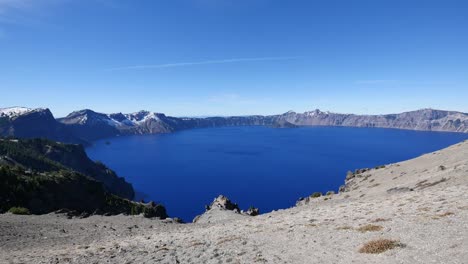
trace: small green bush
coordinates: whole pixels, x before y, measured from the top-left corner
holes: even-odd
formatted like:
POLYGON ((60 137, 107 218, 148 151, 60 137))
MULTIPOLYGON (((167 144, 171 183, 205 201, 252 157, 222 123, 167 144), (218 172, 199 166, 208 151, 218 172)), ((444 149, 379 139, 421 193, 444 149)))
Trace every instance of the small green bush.
POLYGON ((13 214, 22 215, 29 215, 30 213, 28 209, 23 207, 12 207, 7 211, 13 214))
POLYGON ((325 194, 328 196, 330 196, 334 194, 336 193, 333 191, 329 191, 325 194))
POLYGON ((317 198, 322 196, 322 193, 320 192, 315 192, 310 196, 313 198, 317 198))

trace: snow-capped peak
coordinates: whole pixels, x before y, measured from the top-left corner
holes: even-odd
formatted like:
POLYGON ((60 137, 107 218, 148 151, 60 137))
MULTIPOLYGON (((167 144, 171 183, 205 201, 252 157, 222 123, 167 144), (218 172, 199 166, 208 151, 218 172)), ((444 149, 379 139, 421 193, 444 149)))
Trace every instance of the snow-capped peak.
POLYGON ((19 115, 32 111, 32 109, 31 108, 21 107, 9 107, 7 108, 0 108, 0 114, 9 115, 7 116, 14 115, 19 115))
POLYGON ((129 120, 135 123, 139 123, 144 122, 148 120, 159 120, 159 118, 155 112, 144 111, 140 111, 135 113, 125 115, 129 120))
POLYGON ((36 108, 38 109, 23 107, 10 107, 6 108, 0 108, 0 116, 2 116, 12 118, 16 117, 29 113, 36 111, 41 111, 45 109, 41 108, 36 108))

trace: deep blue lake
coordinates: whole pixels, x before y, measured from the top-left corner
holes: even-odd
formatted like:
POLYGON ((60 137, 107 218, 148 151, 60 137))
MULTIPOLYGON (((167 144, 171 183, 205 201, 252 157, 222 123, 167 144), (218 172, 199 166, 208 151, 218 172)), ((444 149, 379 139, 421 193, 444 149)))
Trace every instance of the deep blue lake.
POLYGON ((259 207, 262 212, 291 207, 300 196, 304 197, 316 191, 337 190, 343 183, 347 171, 365 167, 370 167, 404 160, 416 157, 422 154, 440 149, 468 138, 468 134, 411 131, 390 129, 331 127, 305 127, 290 129, 281 129, 265 127, 225 127, 221 128, 194 129, 170 134, 119 137, 98 141, 86 151, 92 159, 101 161, 132 183, 138 194, 138 199, 152 200, 163 203, 171 217, 179 217, 189 222, 197 215, 204 212, 204 205, 209 203, 219 194, 226 195, 243 209, 247 209, 251 205, 259 207))

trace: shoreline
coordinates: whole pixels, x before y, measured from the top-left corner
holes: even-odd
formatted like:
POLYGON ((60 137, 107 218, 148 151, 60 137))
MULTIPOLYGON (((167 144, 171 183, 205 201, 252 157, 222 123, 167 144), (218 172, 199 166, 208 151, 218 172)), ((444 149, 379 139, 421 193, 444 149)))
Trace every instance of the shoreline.
MULTIPOLYGON (((295 205, 295 204, 300 197, 304 197, 316 191, 321 191, 324 193, 330 190, 334 191, 337 193, 339 189, 345 182, 346 175, 346 171, 353 171, 362 167, 358 166, 353 166, 348 168, 343 169, 343 172, 338 175, 340 179, 333 188, 323 189, 324 190, 316 189, 310 189, 308 193, 299 192, 296 196, 287 198, 287 205, 283 201, 283 206, 276 206, 273 204, 270 208, 266 208, 254 202, 256 200, 253 200, 250 202, 241 201, 240 205, 246 210, 248 205, 253 205, 257 206, 261 210, 262 214, 277 210, 287 209, 295 205)), ((222 192, 217 192, 212 195, 213 196, 205 197, 207 201, 194 205, 196 209, 192 210, 200 212, 194 214, 190 217, 184 216, 184 214, 170 213, 174 207, 174 203, 166 207, 171 217, 182 217, 183 220, 187 222, 191 222, 194 217, 198 214, 203 212, 203 205, 209 203, 216 195, 221 194, 226 194, 222 192)), ((151 198, 151 192, 146 192, 147 196, 143 199, 146 201, 153 199, 155 199, 165 204, 165 199, 160 197, 156 197, 151 198)), ((106 148, 104 144, 105 141, 112 141, 112 139, 106 139, 98 141, 101 148, 106 148)), ((413 158, 431 151, 433 151, 429 150, 416 155, 409 157, 413 158)), ((145 189, 135 187, 137 192, 145 192, 145 189)), ((407 159, 407 158, 399 160, 386 162, 387 163, 392 163, 407 159)), ((228 197, 234 200, 234 201, 238 202, 235 196, 228 197)), ((154 135, 142 135, 145 137, 152 138, 154 135)), ((116 137, 115 139, 125 139, 126 135, 122 137, 116 137)), ((138 135, 131 135, 127 137, 141 137, 138 135)), ((127 179, 131 179, 126 175, 122 174, 122 176, 126 176, 127 179)), ((381 165, 380 163, 376 163, 373 165, 381 165)), ((135 200, 135 201, 139 201, 138 196, 135 200)), ((414 133, 419 133, 419 131, 415 131, 414 133)), ((212 129, 210 128, 202 128, 205 129, 212 129)), ((224 129, 222 128, 214 128, 217 129, 224 129)), ((327 127, 330 128, 336 128, 334 127, 327 127)), ((156 135, 157 138, 160 135, 156 135)), ((244 127, 238 127, 241 128, 246 128, 244 127)))
MULTIPOLYGON (((199 127, 177 130, 170 132, 157 133, 127 134, 121 134, 108 137, 99 138, 88 143, 91 144, 83 147, 88 148, 93 147, 96 142, 100 142, 105 140, 109 140, 117 138, 132 137, 146 136, 169 135, 182 132, 194 130, 233 128, 239 128, 258 127, 270 129, 279 129, 278 127, 274 127, 266 125, 234 125, 230 126, 228 125, 226 126, 204 127, 199 127)), ((466 134, 468 137, 468 132, 458 131, 448 131, 432 130, 416 129, 398 128, 376 127, 350 126, 343 126, 321 125, 298 125, 297 127, 283 128, 284 129, 299 129, 304 128, 309 129, 316 128, 339 128, 348 129, 346 128, 355 129, 365 129, 388 130, 407 131, 429 133, 456 134, 454 135, 466 134)))

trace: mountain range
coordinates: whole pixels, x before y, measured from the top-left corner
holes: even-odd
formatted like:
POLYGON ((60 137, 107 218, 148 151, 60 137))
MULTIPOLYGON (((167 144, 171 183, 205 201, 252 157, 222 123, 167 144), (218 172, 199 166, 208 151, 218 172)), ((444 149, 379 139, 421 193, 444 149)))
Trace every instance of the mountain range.
POLYGON ((186 129, 229 126, 267 126, 285 128, 301 126, 335 126, 358 127, 372 127, 432 131, 457 132, 468 133, 468 114, 460 112, 430 109, 424 109, 396 114, 376 115, 361 115, 326 112, 317 109, 313 111, 298 113, 290 111, 283 114, 263 116, 259 115, 222 117, 191 118, 171 117, 164 114, 147 111, 143 111, 127 114, 120 113, 108 114, 100 113, 87 109, 73 112, 65 117, 56 119, 48 108, 39 108, 35 109, 20 107, 0 108, 0 136, 9 136, 23 138, 33 138, 37 137, 72 143, 88 144, 95 140, 109 137, 125 135, 169 133, 186 129))

